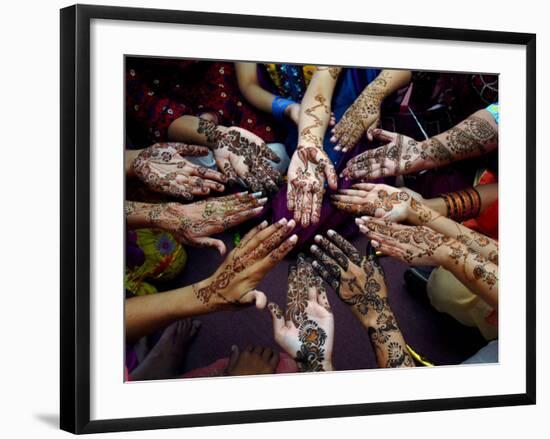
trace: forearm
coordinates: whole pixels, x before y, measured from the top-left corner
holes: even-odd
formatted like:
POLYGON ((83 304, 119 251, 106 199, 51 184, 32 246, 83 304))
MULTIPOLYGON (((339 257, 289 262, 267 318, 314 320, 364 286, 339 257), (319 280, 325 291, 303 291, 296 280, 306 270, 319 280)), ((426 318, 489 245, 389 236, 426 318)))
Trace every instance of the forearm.
POLYGON ((125 304, 125 325, 126 341, 131 343, 136 341, 140 338, 160 329, 164 328, 173 322, 184 318, 206 313, 211 312, 211 308, 209 308, 200 301, 194 294, 193 285, 153 295, 138 296, 126 299, 125 304))
POLYGON ((168 130, 168 135, 170 140, 180 142, 184 142, 196 145, 203 145, 211 148, 215 147, 222 133, 226 131, 227 128, 220 125, 216 125, 214 122, 204 119, 198 117, 185 115, 175 120, 170 126, 168 130))
POLYGON ((498 308, 498 266, 458 241, 453 241, 445 246, 443 256, 439 258, 440 265, 449 271, 472 292, 477 295, 489 305, 494 308, 498 308))
POLYGON ((406 367, 415 367, 414 361, 408 352, 404 338, 399 328, 394 315, 388 303, 386 298, 382 299, 384 305, 381 310, 369 309, 366 315, 361 314, 355 309, 354 313, 359 319, 368 332, 371 343, 375 352, 378 366, 383 368, 406 367))
POLYGON ((301 145, 308 146, 316 146, 322 149, 324 136, 330 119, 330 104, 340 68, 331 68, 319 67, 312 79, 308 87, 301 103, 300 111, 298 149, 301 145))
POLYGON ((125 215, 127 227, 130 229, 144 228, 153 227, 155 214, 162 206, 159 204, 148 203, 129 201, 125 201, 125 215))
POLYGON ((381 102, 387 97, 396 91, 410 83, 413 74, 407 70, 395 70, 383 69, 380 73, 372 82, 368 84, 361 94, 361 98, 369 98, 369 100, 375 100, 381 102))
MULTIPOLYGON (((421 169, 428 169, 446 165, 452 162, 475 157, 488 153, 498 147, 498 132, 497 125, 493 116, 487 110, 479 110, 452 128, 425 141, 421 142, 420 146, 425 157, 421 169)), ((413 169, 414 172, 419 169, 413 169)))

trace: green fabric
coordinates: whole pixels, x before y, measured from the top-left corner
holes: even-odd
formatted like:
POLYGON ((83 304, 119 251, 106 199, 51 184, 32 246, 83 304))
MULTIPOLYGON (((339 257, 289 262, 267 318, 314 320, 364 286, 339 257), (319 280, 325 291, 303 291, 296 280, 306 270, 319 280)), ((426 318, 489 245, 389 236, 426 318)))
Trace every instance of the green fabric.
POLYGON ((151 229, 141 229, 135 231, 137 236, 137 245, 144 252, 145 260, 141 265, 130 268, 126 267, 125 278, 125 286, 127 290, 136 295, 140 295, 153 294, 158 293, 156 287, 146 281, 152 281, 156 282, 174 279, 183 269, 187 260, 187 255, 185 249, 173 237, 170 233, 151 229))

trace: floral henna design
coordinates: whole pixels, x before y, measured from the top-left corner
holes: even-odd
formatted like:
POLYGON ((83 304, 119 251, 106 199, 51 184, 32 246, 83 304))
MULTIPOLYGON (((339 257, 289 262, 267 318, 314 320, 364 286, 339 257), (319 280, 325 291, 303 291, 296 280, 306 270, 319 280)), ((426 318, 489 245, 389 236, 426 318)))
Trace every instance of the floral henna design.
POLYGON ((390 368, 403 367, 410 367, 414 366, 413 360, 400 343, 393 341, 388 344, 388 358, 386 367, 390 368))
POLYGON ((324 345, 327 339, 327 335, 324 329, 320 327, 316 321, 307 319, 303 321, 299 326, 299 339, 302 343, 300 349, 296 352, 295 359, 300 370, 304 372, 316 372, 324 370, 323 363, 325 359, 325 352, 324 345))
POLYGON ((306 143, 310 143, 316 145, 322 145, 324 139, 312 133, 312 130, 316 129, 322 126, 323 122, 321 118, 315 113, 317 109, 321 108, 326 115, 330 114, 330 109, 326 102, 326 98, 321 94, 319 94, 314 97, 314 99, 318 104, 306 109, 305 114, 309 117, 313 119, 313 123, 309 125, 302 129, 300 133, 300 137, 301 141, 305 141, 306 143))
POLYGON ((207 195, 211 189, 221 191, 225 189, 222 183, 226 181, 223 175, 215 171, 195 165, 185 159, 185 156, 203 156, 208 154, 208 148, 180 143, 159 143, 141 151, 133 163, 133 168, 136 176, 148 186, 151 190, 179 197, 189 201, 196 195, 207 195))
POLYGON ((197 133, 202 134, 205 136, 208 143, 213 145, 213 149, 217 149, 217 141, 220 139, 222 132, 220 131, 215 123, 207 119, 199 118, 197 133))

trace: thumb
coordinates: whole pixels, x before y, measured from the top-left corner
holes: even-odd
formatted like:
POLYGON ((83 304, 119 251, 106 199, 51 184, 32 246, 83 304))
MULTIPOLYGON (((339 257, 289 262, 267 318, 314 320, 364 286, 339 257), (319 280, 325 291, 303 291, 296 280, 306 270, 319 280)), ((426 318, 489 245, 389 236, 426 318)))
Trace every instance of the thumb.
POLYGON ((327 180, 329 188, 333 190, 337 190, 337 177, 335 169, 333 165, 329 160, 325 165, 324 170, 327 180))
POLYGON ((276 334, 282 330, 285 324, 285 321, 282 310, 280 308, 276 303, 270 302, 268 305, 268 309, 272 317, 274 334, 276 334))
POLYGON ((385 142, 390 142, 394 140, 397 135, 397 133, 395 133, 378 128, 371 130, 372 137, 375 139, 385 142))
POLYGON ((379 127, 380 125, 380 120, 378 117, 373 123, 367 130, 367 139, 372 142, 374 139, 373 135, 373 131, 379 127))
POLYGON ((266 295, 262 292, 258 290, 251 290, 242 296, 239 301, 242 304, 250 304, 255 303, 256 308, 260 309, 264 309, 267 303, 267 299, 266 295))
POLYGON ((192 241, 190 243, 191 245, 199 247, 215 247, 222 256, 226 254, 226 247, 223 241, 216 239, 208 237, 197 237, 192 241))
POLYGON ((207 147, 195 145, 190 145, 183 143, 177 143, 176 149, 180 155, 185 156, 204 156, 208 155, 209 151, 207 147))

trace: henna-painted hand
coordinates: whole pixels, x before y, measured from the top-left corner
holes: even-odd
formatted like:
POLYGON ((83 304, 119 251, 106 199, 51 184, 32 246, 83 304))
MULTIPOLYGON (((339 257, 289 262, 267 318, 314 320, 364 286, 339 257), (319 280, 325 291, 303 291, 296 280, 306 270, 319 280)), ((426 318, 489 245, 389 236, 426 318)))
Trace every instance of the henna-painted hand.
POLYGON ((348 161, 342 175, 351 179, 374 179, 382 177, 402 175, 415 172, 432 167, 435 162, 432 157, 433 153, 441 158, 441 162, 450 161, 450 153, 435 139, 424 142, 419 142, 407 136, 375 128, 372 132, 373 137, 387 143, 387 144, 360 154, 348 161))
POLYGON ((397 188, 383 184, 359 183, 352 186, 353 189, 341 189, 338 194, 332 195, 333 204, 339 209, 357 216, 366 215, 381 218, 388 221, 399 222, 407 221, 411 219, 413 212, 417 216, 426 220, 424 222, 431 220, 431 212, 423 206, 423 197, 419 194, 407 188, 397 188))
POLYGON ((352 308, 352 310, 360 316, 369 316, 368 311, 375 314, 382 312, 387 302, 387 291, 383 269, 379 264, 372 246, 368 247, 368 255, 362 257, 354 246, 333 230, 329 230, 326 237, 319 235, 315 236, 316 245, 312 245, 310 250, 314 257, 313 266, 325 281, 332 286, 341 299, 352 308))
POLYGON ((310 263, 306 261, 303 255, 299 255, 297 265, 289 266, 287 302, 286 311, 284 315, 279 306, 272 302, 267 305, 272 316, 275 340, 285 351, 295 359, 301 371, 321 371, 332 370, 332 352, 334 336, 334 319, 321 278, 314 271, 310 263))
POLYGON ((226 259, 213 275, 193 287, 197 298, 205 305, 213 309, 251 304, 255 303, 257 308, 261 309, 265 307, 267 301, 264 293, 254 289, 269 270, 273 267, 289 253, 297 242, 297 235, 288 236, 295 226, 295 222, 284 219, 268 227, 265 221, 246 234, 236 248, 228 255, 226 259))
POLYGON ((305 146, 299 145, 291 160, 288 171, 287 202, 287 206, 290 211, 294 211, 294 219, 304 227, 308 227, 310 223, 315 224, 319 222, 323 197, 325 190, 324 184, 326 179, 330 189, 337 189, 337 179, 333 164, 323 150, 314 146, 305 146))
POLYGON ((371 239, 374 246, 382 252, 390 256, 398 258, 407 263, 418 265, 440 265, 449 253, 449 249, 455 241, 452 239, 425 226, 409 226, 388 222, 370 217, 356 218, 356 222, 359 226, 360 231, 365 234, 371 239))
POLYGON ((277 163, 281 160, 265 143, 260 137, 244 129, 236 127, 232 127, 219 132, 212 150, 217 164, 231 183, 237 182, 237 177, 241 178, 252 191, 274 192, 278 190, 278 184, 281 180, 281 174, 270 165, 269 161, 277 163))
POLYGON ((210 236, 224 231, 260 214, 268 198, 259 198, 259 193, 251 194, 243 192, 223 197, 211 198, 188 204, 170 203, 158 204, 151 208, 149 215, 152 225, 171 232, 179 242, 193 246, 199 246, 216 247, 222 256, 227 250, 222 240, 211 238, 210 236))
POLYGON ((328 239, 319 235, 315 236, 315 241, 318 245, 311 246, 311 251, 315 258, 313 266, 326 282, 333 287, 341 299, 350 307, 352 311, 367 329, 372 343, 375 349, 378 363, 381 367, 411 367, 415 365, 406 350, 406 346, 394 315, 388 301, 384 272, 378 262, 374 248, 370 244, 367 248, 367 255, 362 257, 354 246, 334 231, 330 230, 327 233, 328 239))
POLYGON ((222 193, 225 188, 223 184, 227 181, 224 175, 216 171, 196 165, 185 159, 185 156, 204 156, 208 154, 208 148, 184 143, 158 143, 141 151, 133 163, 133 169, 136 176, 154 191, 180 197, 186 200, 192 200, 194 196, 201 196, 208 195, 212 189, 222 193))
POLYGON ((369 86, 354 102, 346 111, 340 120, 332 130, 331 142, 336 143, 335 150, 345 152, 351 150, 361 139, 366 134, 367 138, 372 142, 373 138, 372 131, 380 125, 381 109, 381 105, 385 94, 375 87, 369 86))

